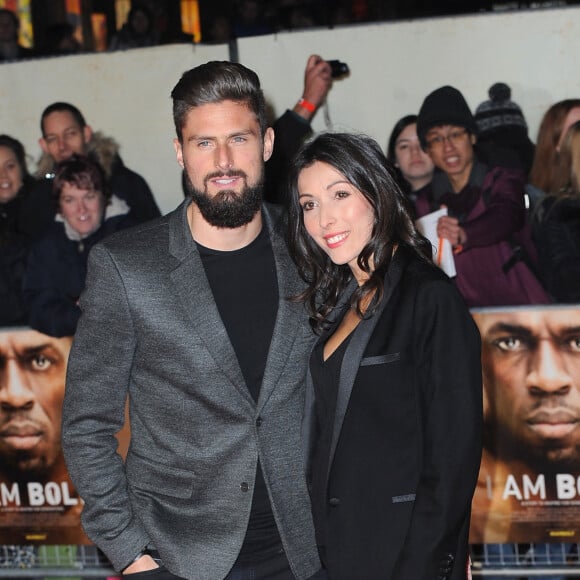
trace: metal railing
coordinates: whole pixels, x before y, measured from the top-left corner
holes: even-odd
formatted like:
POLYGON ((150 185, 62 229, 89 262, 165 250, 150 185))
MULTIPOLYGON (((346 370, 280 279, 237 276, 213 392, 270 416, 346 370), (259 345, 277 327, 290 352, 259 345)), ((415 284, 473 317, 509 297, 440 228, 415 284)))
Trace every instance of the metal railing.
POLYGON ((5 546, 0 546, 0 578, 21 579, 53 579, 68 578, 83 579, 94 578, 105 579, 117 576, 105 556, 94 545, 22 546, 5 546))
MULTIPOLYGON (((484 577, 510 578, 515 579, 541 577, 580 578, 580 544, 488 544, 471 546, 472 571, 474 578, 484 577)), ((106 557, 94 546, 88 545, 34 546, 0 546, 0 578, 19 579, 60 579, 99 579, 104 580, 117 577, 106 557)))
POLYGON ((579 545, 567 543, 554 543, 550 544, 487 544, 471 546, 472 572, 474 577, 522 578, 547 577, 569 578, 580 577, 580 566, 579 545))

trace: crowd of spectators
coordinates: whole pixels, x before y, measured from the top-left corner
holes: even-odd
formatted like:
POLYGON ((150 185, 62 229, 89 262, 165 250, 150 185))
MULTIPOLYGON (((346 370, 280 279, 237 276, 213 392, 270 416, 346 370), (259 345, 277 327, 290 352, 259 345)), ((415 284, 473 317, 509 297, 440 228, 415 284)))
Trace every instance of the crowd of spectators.
POLYGON ((76 303, 84 286, 88 253, 93 245, 107 235, 121 229, 159 216, 160 212, 149 186, 142 177, 125 166, 119 155, 119 146, 113 139, 93 130, 77 107, 69 103, 57 102, 46 107, 41 116, 42 135, 40 141, 43 152, 34 178, 28 170, 24 148, 18 140, 8 135, 0 135, 0 326, 28 325, 41 332, 56 337, 73 336, 80 312, 76 303))
POLYGON ((580 253, 580 216, 578 212, 578 175, 580 156, 575 132, 580 130, 580 100, 569 99, 553 104, 545 114, 538 133, 536 147, 528 135, 527 123, 520 107, 511 100, 511 89, 504 83, 496 83, 489 90, 490 99, 481 103, 472 114, 460 91, 452 86, 440 87, 427 96, 418 115, 405 116, 394 126, 387 148, 389 159, 397 166, 418 218, 445 207, 449 215, 439 219, 437 232, 440 237, 448 239, 453 248, 458 286, 470 306, 496 306, 560 302, 575 303, 580 300, 580 272, 576 266, 580 253))
MULTIPOLYGON (((524 115, 505 83, 496 83, 489 89, 489 97, 472 112, 459 89, 445 85, 427 94, 419 111, 411 111, 394 125, 386 150, 417 218, 444 207, 448 213, 438 221, 438 236, 451 242, 457 270, 456 283, 468 305, 473 307, 580 302, 580 99, 569 99, 553 104, 545 113, 534 145, 524 115)), ((146 180, 123 165, 115 139, 93 130, 75 105, 59 102, 48 105, 40 117, 42 157, 33 178, 23 146, 14 136, 0 135, 0 326, 28 325, 46 334, 59 337, 73 335, 79 315, 77 301, 83 289, 87 255, 91 247, 108 234, 161 215, 146 180)), ((285 205, 284 173, 287 163, 302 141, 312 134, 310 122, 325 100, 333 83, 329 64, 315 54, 306 63, 302 98, 275 122, 276 142, 274 153, 267 167, 268 201, 285 205)), ((133 10, 126 27, 119 34, 114 48, 128 48, 155 44, 145 11, 133 10)))
MULTIPOLYGON (((457 285, 470 307, 577 302, 580 298, 580 174, 580 99, 570 99, 553 104, 543 118, 535 146, 528 134, 527 124, 521 108, 511 99, 511 89, 504 83, 496 83, 489 89, 489 97, 472 112, 458 88, 443 85, 427 95, 419 111, 408 114, 395 124, 385 151, 395 168, 415 216, 420 218, 446 207, 446 214, 437 221, 437 236, 448 241, 453 251, 457 285)), ((116 140, 92 129, 76 106, 58 101, 47 106, 41 116, 42 135, 39 141, 43 152, 33 179, 27 167, 24 148, 13 136, 0 135, 0 266, 3 270, 1 325, 30 324, 36 329, 59 337, 74 333, 78 312, 76 302, 82 290, 88 250, 95 242, 116 229, 148 220, 161 215, 153 194, 143 178, 123 165, 116 140), (68 174, 73 159, 80 174, 64 179, 68 174)), ((310 122, 325 100, 333 82, 330 65, 317 55, 311 55, 305 67, 302 97, 275 122, 276 146, 266 169, 266 201, 286 204, 285 170, 298 146, 312 134, 310 122)))

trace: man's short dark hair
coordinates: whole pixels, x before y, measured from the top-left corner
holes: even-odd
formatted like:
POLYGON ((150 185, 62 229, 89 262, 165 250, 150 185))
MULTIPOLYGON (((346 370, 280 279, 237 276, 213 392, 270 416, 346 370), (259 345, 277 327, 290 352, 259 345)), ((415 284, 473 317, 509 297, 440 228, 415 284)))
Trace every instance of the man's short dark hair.
POLYGON ((217 103, 228 100, 245 103, 256 116, 260 126, 262 137, 268 126, 265 101, 258 76, 255 72, 240 64, 226 61, 211 61, 185 72, 170 94, 173 100, 173 115, 177 136, 180 142, 187 113, 193 108, 206 104, 217 103))
POLYGON ((55 102, 45 108, 41 116, 41 120, 40 124, 43 137, 45 136, 44 123, 46 117, 55 112, 67 112, 71 114, 78 125, 83 129, 87 126, 87 124, 84 117, 78 108, 71 104, 66 102, 55 102))

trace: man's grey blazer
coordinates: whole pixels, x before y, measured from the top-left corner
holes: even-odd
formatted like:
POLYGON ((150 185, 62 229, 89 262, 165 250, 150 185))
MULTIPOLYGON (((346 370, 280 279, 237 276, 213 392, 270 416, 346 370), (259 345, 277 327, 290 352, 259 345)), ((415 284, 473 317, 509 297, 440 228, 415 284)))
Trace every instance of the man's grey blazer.
POLYGON ((292 570, 297 579, 309 578, 320 569, 315 542, 300 445, 300 428, 304 397, 304 379, 312 338, 303 305, 286 300, 302 287, 279 230, 279 214, 266 205, 262 213, 272 241, 280 295, 276 322, 258 403, 252 399, 214 301, 197 249, 188 228, 185 203, 165 217, 117 234, 96 246, 90 254, 86 288, 81 300, 82 314, 69 360, 63 422, 63 445, 69 472, 85 503, 82 522, 90 538, 103 550, 117 570, 123 568, 144 546, 156 547, 169 571, 188 579, 211 580, 224 578, 236 559, 247 529, 258 457, 261 463, 273 511, 292 570), (122 426, 128 393, 132 438, 125 465, 117 454, 115 434, 122 426))

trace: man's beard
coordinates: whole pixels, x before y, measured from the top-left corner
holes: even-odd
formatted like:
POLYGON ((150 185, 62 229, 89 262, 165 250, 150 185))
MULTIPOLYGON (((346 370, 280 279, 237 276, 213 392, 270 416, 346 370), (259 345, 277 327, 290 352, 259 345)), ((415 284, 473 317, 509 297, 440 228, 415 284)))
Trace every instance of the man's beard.
POLYGON ((190 196, 199 209, 202 216, 210 225, 220 228, 227 228, 232 229, 240 227, 252 221, 256 214, 260 209, 262 201, 264 178, 264 170, 254 186, 247 185, 247 177, 245 173, 239 170, 231 170, 225 173, 215 173, 207 175, 204 180, 204 191, 196 189, 186 171, 184 169, 183 178, 183 185, 186 194, 190 196), (238 193, 232 190, 222 190, 212 197, 208 196, 207 185, 209 180, 218 177, 242 177, 245 181, 245 187, 238 193))

